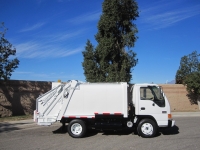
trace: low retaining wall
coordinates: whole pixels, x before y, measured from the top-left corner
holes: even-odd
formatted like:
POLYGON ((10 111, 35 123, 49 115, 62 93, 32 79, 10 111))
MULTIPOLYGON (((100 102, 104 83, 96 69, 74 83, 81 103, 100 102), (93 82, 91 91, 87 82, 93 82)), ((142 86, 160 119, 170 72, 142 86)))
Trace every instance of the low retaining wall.
POLYGON ((22 81, 14 80, 10 80, 6 82, 4 81, 0 81, 0 117, 11 116, 33 114, 33 110, 35 110, 36 106, 36 102, 35 104, 36 99, 39 95, 48 91, 51 89, 51 82, 31 81, 22 81))
MULTIPOLYGON (((39 95, 44 93, 50 90, 51 88, 51 82, 33 81, 25 81, 11 80, 6 82, 4 81, 0 81, 0 117, 11 116, 19 115, 32 114, 36 107, 36 99, 39 95)), ((162 84, 163 89, 169 101, 171 106, 171 110, 175 112, 190 111, 199 111, 198 106, 197 104, 191 104, 191 103, 187 96, 187 92, 185 87, 183 85, 179 84, 162 84)))
POLYGON ((187 96, 187 91, 185 86, 181 84, 161 84, 163 85, 159 85, 163 87, 163 90, 167 97, 170 103, 171 109, 171 111, 178 112, 194 111, 192 112, 196 111, 200 111, 198 105, 199 104, 194 104, 194 102, 190 100, 189 99, 187 96))

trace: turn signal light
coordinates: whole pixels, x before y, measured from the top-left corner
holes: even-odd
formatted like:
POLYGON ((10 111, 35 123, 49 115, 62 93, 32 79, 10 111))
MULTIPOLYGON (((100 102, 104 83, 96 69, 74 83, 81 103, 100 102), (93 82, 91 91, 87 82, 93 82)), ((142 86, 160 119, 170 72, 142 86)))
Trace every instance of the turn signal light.
POLYGON ((172 115, 170 114, 168 114, 168 119, 172 119, 172 115))

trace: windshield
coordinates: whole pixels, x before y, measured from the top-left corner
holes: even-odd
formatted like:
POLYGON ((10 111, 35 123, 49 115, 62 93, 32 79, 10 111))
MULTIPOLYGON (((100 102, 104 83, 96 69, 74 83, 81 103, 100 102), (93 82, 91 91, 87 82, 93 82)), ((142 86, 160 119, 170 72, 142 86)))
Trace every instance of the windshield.
POLYGON ((155 102, 159 107, 165 107, 165 102, 161 88, 162 87, 153 86, 149 86, 147 87, 141 87, 140 90, 140 96, 141 100, 151 100, 155 102))

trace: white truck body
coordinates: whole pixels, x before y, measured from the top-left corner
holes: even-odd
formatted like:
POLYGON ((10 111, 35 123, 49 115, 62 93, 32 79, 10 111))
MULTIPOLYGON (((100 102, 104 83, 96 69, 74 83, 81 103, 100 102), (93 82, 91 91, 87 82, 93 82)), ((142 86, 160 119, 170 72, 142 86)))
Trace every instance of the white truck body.
POLYGON ((164 94, 159 86, 155 84, 141 84, 129 85, 125 82, 113 83, 85 83, 79 82, 75 80, 72 80, 66 83, 57 83, 59 82, 52 83, 52 90, 38 97, 36 101, 36 109, 34 112, 34 119, 38 125, 50 125, 55 122, 59 121, 63 123, 68 123, 71 128, 67 129, 72 131, 69 134, 73 137, 82 137, 86 132, 78 132, 84 130, 85 126, 89 126, 90 125, 96 128, 104 129, 110 126, 113 128, 113 126, 129 126, 127 127, 139 126, 138 132, 141 132, 141 137, 150 137, 155 135, 154 131, 149 130, 156 130, 157 127, 170 127, 174 126, 175 122, 171 117, 170 106, 166 96, 164 94), (143 134, 142 128, 146 128, 145 129, 143 134), (147 121, 151 120, 150 123, 147 121))

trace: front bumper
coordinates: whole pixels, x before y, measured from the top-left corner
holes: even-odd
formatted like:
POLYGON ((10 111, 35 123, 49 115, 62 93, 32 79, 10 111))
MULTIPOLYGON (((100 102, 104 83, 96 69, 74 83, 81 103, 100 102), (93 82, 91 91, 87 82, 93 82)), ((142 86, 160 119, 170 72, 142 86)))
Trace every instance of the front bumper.
POLYGON ((175 120, 171 119, 173 120, 168 120, 168 127, 173 127, 175 124, 175 120))

